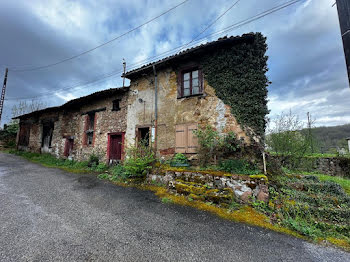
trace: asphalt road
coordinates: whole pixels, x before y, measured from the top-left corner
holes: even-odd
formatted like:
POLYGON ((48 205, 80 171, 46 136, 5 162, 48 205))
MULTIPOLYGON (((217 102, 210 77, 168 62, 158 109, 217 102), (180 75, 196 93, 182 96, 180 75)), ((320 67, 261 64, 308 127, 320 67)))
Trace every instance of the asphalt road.
POLYGON ((98 180, 93 176, 72 174, 56 169, 47 168, 31 163, 16 156, 0 153, 0 261, 206 261, 350 261, 350 254, 339 250, 319 246, 288 236, 263 229, 223 220, 213 215, 190 208, 169 204, 163 204, 152 192, 120 187, 98 180))

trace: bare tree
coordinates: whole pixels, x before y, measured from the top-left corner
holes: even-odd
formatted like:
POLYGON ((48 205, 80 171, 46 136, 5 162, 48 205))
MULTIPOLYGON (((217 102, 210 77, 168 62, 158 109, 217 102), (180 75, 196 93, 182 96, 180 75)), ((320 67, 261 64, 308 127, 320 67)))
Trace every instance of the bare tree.
POLYGON ((16 117, 21 115, 33 112, 44 108, 47 107, 47 103, 39 100, 32 100, 31 102, 21 101, 16 105, 15 104, 12 108, 12 117, 16 117))

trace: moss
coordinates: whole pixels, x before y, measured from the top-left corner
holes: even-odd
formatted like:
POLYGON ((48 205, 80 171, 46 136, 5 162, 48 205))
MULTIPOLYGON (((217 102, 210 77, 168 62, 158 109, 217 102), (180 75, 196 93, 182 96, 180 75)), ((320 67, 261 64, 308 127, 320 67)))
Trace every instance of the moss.
POLYGON ((173 168, 169 167, 171 168, 167 168, 163 169, 166 171, 181 172, 189 172, 195 174, 195 173, 205 175, 211 175, 219 177, 229 177, 238 176, 242 179, 250 178, 249 177, 248 175, 240 174, 230 174, 226 172, 222 171, 204 170, 193 170, 181 168, 173 168))
POLYGON ((266 175, 260 174, 258 175, 250 175, 249 177, 252 179, 264 179, 267 183, 268 181, 268 179, 266 175))
POLYGON ((345 239, 339 239, 332 237, 328 237, 326 240, 332 244, 336 246, 338 246, 344 248, 346 250, 350 251, 350 241, 345 239))

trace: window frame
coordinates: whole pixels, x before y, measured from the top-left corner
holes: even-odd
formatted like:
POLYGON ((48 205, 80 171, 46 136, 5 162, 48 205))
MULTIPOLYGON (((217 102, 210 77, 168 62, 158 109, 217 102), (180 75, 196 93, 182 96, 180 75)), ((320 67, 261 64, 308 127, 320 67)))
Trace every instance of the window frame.
POLYGON ((121 99, 114 99, 112 102, 112 111, 120 111, 121 109, 120 105, 121 99), (115 106, 117 102, 118 107, 115 107, 115 106))
POLYGON ((203 78, 202 72, 202 68, 197 65, 198 66, 193 66, 185 68, 183 68, 180 72, 180 85, 179 83, 180 91, 180 96, 177 98, 184 98, 203 95, 203 85, 202 76, 203 78), (193 94, 193 82, 192 84, 193 79, 192 75, 194 71, 198 71, 198 85, 199 91, 197 94, 193 94), (189 95, 185 95, 184 92, 185 89, 184 86, 185 79, 184 81, 184 76, 186 73, 190 73, 189 86, 190 93, 189 95))
POLYGON ((83 144, 86 146, 94 146, 95 129, 96 121, 96 116, 97 116, 96 112, 88 112, 86 118, 85 122, 84 139, 83 144), (89 140, 91 140, 91 143, 89 143, 89 140))

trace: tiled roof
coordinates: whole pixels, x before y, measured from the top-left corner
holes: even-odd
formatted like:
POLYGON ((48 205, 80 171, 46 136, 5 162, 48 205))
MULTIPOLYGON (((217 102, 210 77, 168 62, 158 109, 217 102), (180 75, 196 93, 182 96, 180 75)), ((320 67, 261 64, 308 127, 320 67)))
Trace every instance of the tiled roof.
POLYGON ((78 106, 82 104, 96 99, 97 98, 102 98, 108 96, 114 95, 115 94, 127 92, 129 89, 129 87, 123 87, 125 88, 118 87, 120 88, 113 88, 95 92, 86 96, 81 97, 71 100, 60 106, 51 107, 39 110, 29 113, 18 116, 13 118, 14 119, 26 118, 44 113, 54 112, 63 109, 73 108, 78 106))

